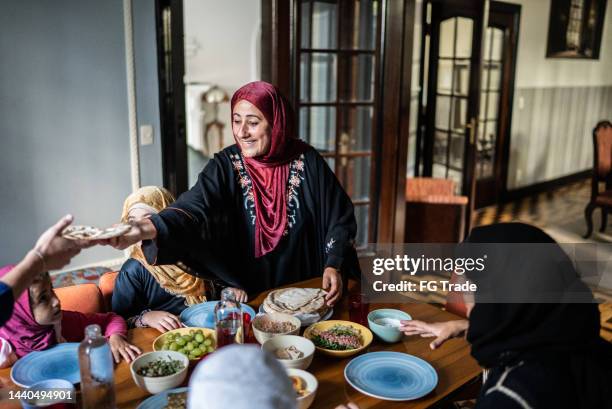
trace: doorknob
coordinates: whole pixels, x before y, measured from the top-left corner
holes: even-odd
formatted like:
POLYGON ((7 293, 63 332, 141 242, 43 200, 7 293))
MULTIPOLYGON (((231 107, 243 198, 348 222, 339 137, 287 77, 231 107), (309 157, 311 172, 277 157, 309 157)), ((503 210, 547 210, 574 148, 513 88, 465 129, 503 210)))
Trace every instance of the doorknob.
POLYGON ((474 146, 476 134, 477 121, 476 118, 472 117, 469 122, 466 126, 469 130, 470 135, 469 136, 470 144, 474 146))

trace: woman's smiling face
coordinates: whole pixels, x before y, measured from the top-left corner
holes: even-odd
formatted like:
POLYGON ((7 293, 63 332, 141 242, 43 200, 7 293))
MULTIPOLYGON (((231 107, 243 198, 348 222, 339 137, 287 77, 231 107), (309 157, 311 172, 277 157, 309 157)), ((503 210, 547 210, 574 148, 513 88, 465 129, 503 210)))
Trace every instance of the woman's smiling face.
POLYGON ((232 130, 235 138, 241 149, 243 155, 248 158, 263 156, 269 152, 271 144, 270 127, 262 112, 251 103, 245 100, 239 100, 234 107, 232 118, 232 130))

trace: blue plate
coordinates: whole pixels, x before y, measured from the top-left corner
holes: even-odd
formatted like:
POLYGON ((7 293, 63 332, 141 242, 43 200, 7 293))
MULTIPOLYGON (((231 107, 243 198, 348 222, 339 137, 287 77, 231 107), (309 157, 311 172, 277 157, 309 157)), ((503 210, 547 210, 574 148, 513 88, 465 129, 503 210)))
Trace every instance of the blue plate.
POLYGON ((351 360, 345 368, 344 373, 345 378, 351 386, 362 393, 382 400, 401 401, 417 399, 426 395, 434 389, 439 381, 436 371, 429 363, 415 356, 403 353, 383 351, 385 352, 374 352, 365 354, 351 360))
POLYGON ((186 387, 177 388, 161 392, 152 396, 141 402, 137 409, 163 409, 167 404, 167 395, 170 393, 178 393, 187 391, 189 389, 186 387))
MULTIPOLYGON (((180 315, 181 320, 187 327, 195 327, 215 329, 214 309, 218 301, 209 301, 203 303, 194 305, 184 310, 180 315)), ((248 304, 241 304, 242 310, 250 315, 251 321, 255 318, 256 314, 254 310, 248 304)))
POLYGON ((38 382, 49 379, 63 379, 75 384, 80 382, 80 375, 78 357, 78 349, 79 343, 61 343, 47 350, 30 353, 18 360, 11 369, 11 378, 15 384, 25 388, 30 386, 38 382))

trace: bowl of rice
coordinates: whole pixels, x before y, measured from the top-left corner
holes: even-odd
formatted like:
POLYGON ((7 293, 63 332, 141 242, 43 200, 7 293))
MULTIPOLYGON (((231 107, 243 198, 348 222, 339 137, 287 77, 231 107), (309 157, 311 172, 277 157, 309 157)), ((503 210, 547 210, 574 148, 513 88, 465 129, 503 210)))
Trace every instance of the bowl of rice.
POLYGON ((252 322, 252 327, 255 337, 260 344, 262 344, 269 339, 281 335, 298 335, 301 327, 301 321, 297 318, 291 315, 282 313, 268 313, 264 314, 258 315, 252 322))
POLYGON ((354 355, 362 351, 370 345, 373 339, 373 334, 367 327, 350 321, 336 320, 331 320, 314 324, 308 327, 304 332, 304 337, 309 339, 314 343, 316 350, 330 356, 339 357, 346 357, 354 355))

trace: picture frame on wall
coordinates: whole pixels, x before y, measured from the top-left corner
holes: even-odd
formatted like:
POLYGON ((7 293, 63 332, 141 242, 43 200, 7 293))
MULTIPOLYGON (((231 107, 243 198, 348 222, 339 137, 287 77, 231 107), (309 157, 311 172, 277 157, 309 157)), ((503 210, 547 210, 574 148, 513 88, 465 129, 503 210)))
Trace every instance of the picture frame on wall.
POLYGON ((546 58, 570 58, 599 59, 600 50, 605 16, 607 0, 551 0, 546 58))

